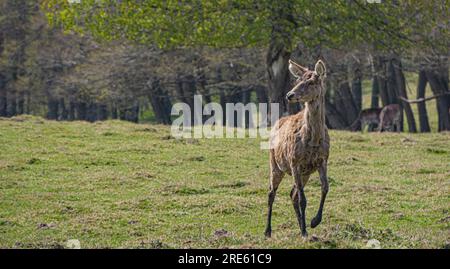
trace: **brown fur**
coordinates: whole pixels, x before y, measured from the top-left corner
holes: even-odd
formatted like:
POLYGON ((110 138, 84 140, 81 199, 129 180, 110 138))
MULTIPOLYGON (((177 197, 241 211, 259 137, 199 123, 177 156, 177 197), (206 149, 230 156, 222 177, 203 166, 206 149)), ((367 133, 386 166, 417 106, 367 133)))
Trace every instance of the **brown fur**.
POLYGON ((351 126, 350 129, 353 131, 364 131, 365 126, 368 125, 368 132, 372 131, 376 128, 378 128, 380 120, 379 117, 382 109, 380 108, 370 108, 366 109, 362 109, 358 117, 355 121, 351 126))
POLYGON ((380 123, 379 130, 380 132, 387 131, 393 131, 400 132, 401 130, 401 111, 402 113, 401 106, 398 104, 391 104, 386 106, 382 109, 382 110, 380 114, 380 123))
POLYGON ((290 61, 290 72, 298 78, 295 86, 287 95, 287 99, 291 102, 305 102, 305 109, 297 114, 282 118, 274 125, 271 136, 270 165, 270 185, 268 218, 265 236, 271 236, 271 220, 272 206, 278 187, 286 173, 294 177, 294 186, 291 192, 291 196, 302 234, 306 236, 305 214, 306 204, 306 198, 304 194, 304 189, 312 173, 319 171, 322 188, 322 196, 318 213, 311 223, 312 229, 320 223, 322 216, 322 211, 326 195, 328 191, 327 168, 327 162, 329 154, 330 140, 325 122, 325 108, 324 104, 325 92, 323 84, 326 70, 323 62, 319 61, 316 65, 315 71, 310 71, 290 61))

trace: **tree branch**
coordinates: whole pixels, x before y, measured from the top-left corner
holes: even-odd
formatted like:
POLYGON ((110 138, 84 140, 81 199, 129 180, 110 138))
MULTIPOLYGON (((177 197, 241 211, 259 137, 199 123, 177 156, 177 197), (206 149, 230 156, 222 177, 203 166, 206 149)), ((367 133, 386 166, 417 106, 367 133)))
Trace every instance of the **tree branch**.
POLYGON ((412 103, 419 103, 431 100, 437 98, 442 97, 440 96, 450 95, 450 92, 446 93, 444 93, 432 96, 431 97, 421 98, 413 100, 409 100, 403 97, 397 97, 401 100, 405 102, 412 103))

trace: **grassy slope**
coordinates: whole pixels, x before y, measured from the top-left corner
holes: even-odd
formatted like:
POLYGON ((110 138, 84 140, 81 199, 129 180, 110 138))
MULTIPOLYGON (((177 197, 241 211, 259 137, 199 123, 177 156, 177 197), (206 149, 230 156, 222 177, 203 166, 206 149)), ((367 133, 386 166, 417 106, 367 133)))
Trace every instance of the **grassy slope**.
MULTIPOLYGON (((309 229, 310 237, 306 240, 299 238, 299 231, 288 194, 293 182, 291 178, 286 177, 279 191, 274 208, 273 238, 267 241, 263 236, 266 211, 266 197, 268 182, 268 153, 259 149, 259 141, 250 139, 222 139, 180 140, 168 139, 169 129, 163 126, 139 125, 115 121, 92 124, 81 122, 66 123, 46 121, 33 117, 21 117, 8 120, 0 118, 0 247, 60 247, 69 239, 78 238, 83 247, 143 247, 147 248, 174 247, 278 247, 297 248, 364 247, 368 239, 377 238, 384 247, 413 247, 442 248, 450 243, 449 222, 450 134, 366 134, 331 131, 332 147, 329 169, 331 189, 325 210, 323 223, 316 229, 309 229)), ((314 175, 307 187, 308 208, 307 216, 308 222, 317 209, 320 195, 318 176, 314 175)))

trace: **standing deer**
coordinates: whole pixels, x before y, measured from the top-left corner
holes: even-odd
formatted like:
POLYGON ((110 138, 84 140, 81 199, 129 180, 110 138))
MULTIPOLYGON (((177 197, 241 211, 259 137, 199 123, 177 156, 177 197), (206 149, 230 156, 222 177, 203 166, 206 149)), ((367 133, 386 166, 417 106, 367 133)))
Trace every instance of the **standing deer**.
POLYGON ((317 215, 311 220, 311 228, 315 227, 322 221, 322 213, 329 186, 327 176, 327 162, 329 154, 330 141, 325 121, 325 91, 323 83, 326 75, 326 67, 320 59, 316 64, 313 72, 290 60, 289 65, 289 70, 296 79, 295 87, 287 93, 286 98, 290 103, 305 102, 305 108, 295 115, 284 117, 276 122, 271 132, 270 167, 270 191, 268 195, 268 209, 267 224, 265 232, 266 238, 271 236, 271 225, 272 207, 278 187, 286 173, 294 177, 294 185, 290 193, 302 236, 307 237, 305 218, 305 212, 307 203, 304 191, 306 185, 311 174, 318 170, 321 183, 321 199, 317 215))
POLYGON ((402 111, 401 106, 398 104, 391 104, 386 106, 382 109, 382 110, 380 114, 380 119, 379 132, 388 131, 400 132, 401 130, 401 116, 402 111))
POLYGON ((358 117, 350 127, 350 130, 355 131, 359 131, 357 130, 364 131, 366 124, 368 127, 368 131, 370 132, 374 130, 378 129, 380 119, 379 118, 382 108, 370 108, 366 109, 362 109, 358 117))

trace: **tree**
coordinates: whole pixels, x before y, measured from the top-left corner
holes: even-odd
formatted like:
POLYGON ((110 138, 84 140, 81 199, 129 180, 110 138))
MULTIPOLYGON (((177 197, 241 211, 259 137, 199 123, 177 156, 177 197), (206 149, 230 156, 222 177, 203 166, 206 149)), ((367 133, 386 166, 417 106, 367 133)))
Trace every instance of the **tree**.
POLYGON ((0 3, 0 18, 2 18, 0 26, 0 57, 4 53, 9 56, 4 63, 1 71, 0 69, 0 116, 12 116, 16 114, 24 112, 24 100, 25 92, 20 90, 17 84, 19 77, 25 72, 24 65, 26 58, 25 50, 30 43, 28 36, 31 24, 30 19, 35 12, 37 5, 34 1, 24 0, 5 0, 0 3))
POLYGON ((293 45, 300 41, 311 47, 323 46, 334 47, 344 45, 349 46, 378 41, 377 48, 405 47, 413 42, 409 39, 412 29, 426 29, 428 24, 417 25, 411 17, 404 16, 405 9, 412 14, 416 14, 423 8, 430 9, 430 4, 415 1, 399 4, 395 1, 388 1, 381 4, 369 4, 363 0, 345 1, 310 1, 306 0, 290 1, 193 1, 186 2, 172 1, 147 1, 83 0, 72 4, 63 0, 45 0, 49 20, 55 25, 80 32, 88 31, 98 37, 108 40, 125 38, 139 43, 154 44, 162 48, 209 46, 222 48, 256 46, 268 47, 266 60, 269 88, 269 97, 272 102, 279 102, 283 110, 287 110, 284 100, 284 93, 287 89, 287 60, 290 55, 293 45))

